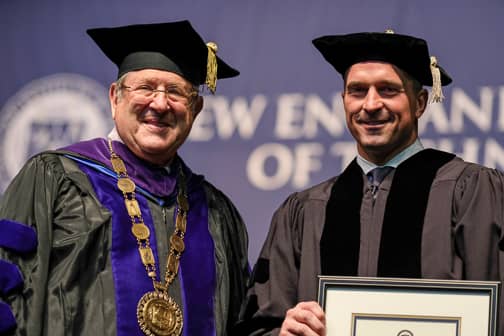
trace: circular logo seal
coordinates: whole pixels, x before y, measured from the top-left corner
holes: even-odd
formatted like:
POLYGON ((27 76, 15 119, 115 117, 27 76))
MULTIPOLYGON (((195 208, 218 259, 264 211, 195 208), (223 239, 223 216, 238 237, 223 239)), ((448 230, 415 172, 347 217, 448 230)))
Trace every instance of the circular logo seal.
POLYGON ((109 132, 112 126, 107 90, 104 86, 93 80, 81 75, 63 73, 37 79, 29 83, 7 101, 0 112, 0 194, 4 191, 10 181, 17 173, 29 157, 41 151, 58 148, 81 140, 104 136, 109 132))

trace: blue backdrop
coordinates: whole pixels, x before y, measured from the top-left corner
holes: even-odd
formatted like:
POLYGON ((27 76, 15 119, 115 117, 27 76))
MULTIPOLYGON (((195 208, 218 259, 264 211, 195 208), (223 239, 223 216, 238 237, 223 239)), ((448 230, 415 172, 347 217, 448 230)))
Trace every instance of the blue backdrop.
MULTIPOLYGON (((340 96, 341 78, 322 58, 311 44, 312 39, 321 35, 392 29, 397 32, 422 37, 429 41, 430 50, 455 80, 445 91, 446 101, 430 106, 420 125, 421 136, 426 146, 453 151, 469 160, 504 169, 504 83, 501 63, 504 58, 504 48, 501 36, 504 31, 504 2, 500 0, 425 0, 416 2, 400 0, 253 1, 219 0, 178 1, 158 0, 132 1, 0 0, 0 74, 0 193, 30 155, 47 148, 53 148, 82 139, 105 135, 112 128, 106 90, 116 75, 116 69, 85 33, 86 28, 189 19, 206 40, 218 42, 220 56, 242 72, 239 78, 219 82, 216 96, 205 97, 205 105, 181 154, 195 171, 200 172, 232 198, 246 221, 250 238, 249 259, 254 262, 267 232, 273 212, 288 194, 319 182, 338 173, 355 154, 355 147, 345 126, 340 96)), ((171 43, 168 35, 161 43, 171 43)))

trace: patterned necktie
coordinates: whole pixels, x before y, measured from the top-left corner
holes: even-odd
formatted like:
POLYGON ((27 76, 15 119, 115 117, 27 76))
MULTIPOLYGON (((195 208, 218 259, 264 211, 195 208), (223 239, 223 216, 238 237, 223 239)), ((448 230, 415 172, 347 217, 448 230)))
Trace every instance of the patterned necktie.
POLYGON ((385 166, 383 167, 378 167, 370 171, 367 175, 369 183, 370 188, 374 199, 375 197, 376 199, 376 194, 379 188, 379 186, 385 177, 390 173, 393 168, 394 167, 385 166))

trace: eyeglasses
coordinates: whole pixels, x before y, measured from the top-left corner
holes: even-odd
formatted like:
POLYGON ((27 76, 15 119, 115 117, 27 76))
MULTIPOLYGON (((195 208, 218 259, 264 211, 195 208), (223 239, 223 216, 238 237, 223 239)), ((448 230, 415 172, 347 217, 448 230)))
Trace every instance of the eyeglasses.
POLYGON ((169 101, 176 103, 182 103, 186 104, 194 97, 198 95, 198 92, 194 90, 188 93, 188 92, 180 87, 175 85, 168 86, 165 90, 157 89, 149 85, 143 84, 136 87, 121 85, 121 89, 125 89, 130 92, 134 94, 137 99, 142 99, 146 102, 154 99, 158 93, 164 93, 169 101))

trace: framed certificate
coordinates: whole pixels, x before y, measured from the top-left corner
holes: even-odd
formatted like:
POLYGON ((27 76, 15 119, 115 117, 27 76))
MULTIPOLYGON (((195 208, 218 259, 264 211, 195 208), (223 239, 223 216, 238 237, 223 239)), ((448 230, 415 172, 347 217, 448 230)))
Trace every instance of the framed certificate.
POLYGON ((319 303, 326 313, 327 336, 497 336, 497 317, 499 282, 483 281, 463 281, 441 280, 353 277, 319 276, 319 303))

